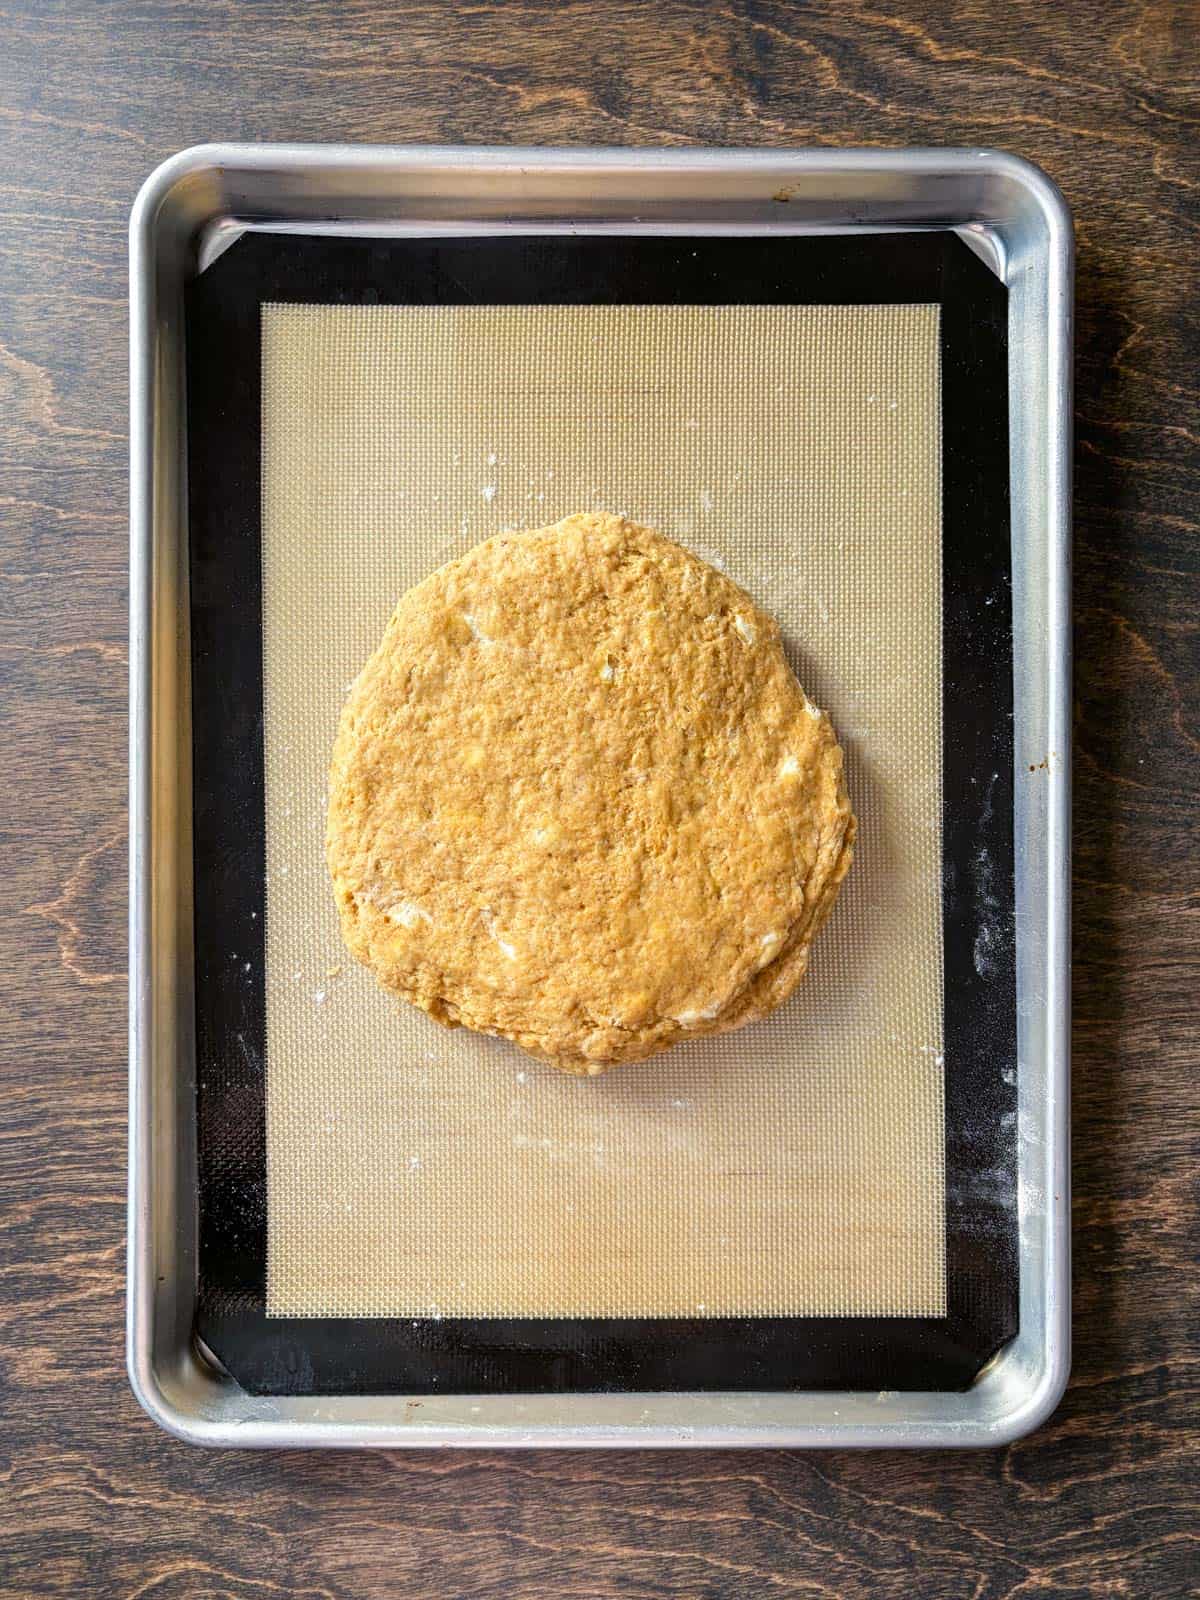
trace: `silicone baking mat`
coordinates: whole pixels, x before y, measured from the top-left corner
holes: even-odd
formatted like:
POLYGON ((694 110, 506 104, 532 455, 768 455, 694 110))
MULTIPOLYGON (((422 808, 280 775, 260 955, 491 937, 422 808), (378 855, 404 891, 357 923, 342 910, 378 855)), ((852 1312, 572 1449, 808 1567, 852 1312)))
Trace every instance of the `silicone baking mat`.
MULTIPOLYGON (((990 764, 1010 733, 998 724, 977 771, 945 771, 946 571, 944 457, 957 449, 945 392, 947 273, 882 304, 831 293, 720 303, 668 292, 601 298, 587 283, 540 298, 487 279, 499 256, 447 244, 390 246, 399 292, 333 294, 309 273, 304 293, 256 293, 256 476, 258 572, 252 606, 260 675, 258 830, 266 888, 250 935, 221 954, 253 996, 258 1052, 243 1038, 261 1118, 260 1338, 276 1345, 260 1387, 350 1386, 363 1341, 409 1329, 408 1387, 438 1384, 437 1349, 482 1350, 520 1345, 523 1359, 475 1379, 492 1386, 570 1386, 547 1328, 577 1357, 581 1328, 626 1340, 622 1358, 592 1362, 591 1388, 622 1384, 640 1326, 646 1352, 687 1325, 707 1360, 696 1386, 717 1385, 719 1350, 735 1387, 773 1366, 765 1351, 791 1336, 789 1378, 803 1349, 839 1327, 884 1349, 897 1329, 915 1331, 941 1381, 959 1382, 997 1340, 992 1326, 974 1351, 958 1348, 962 1303, 995 1322, 1016 1312, 1001 1240, 996 1290, 962 1279, 964 1230, 953 1121, 969 1059, 948 1057, 947 940, 961 934, 946 883, 947 790, 970 785, 996 814, 1012 771, 990 764), (567 1078, 507 1043, 442 1028, 384 993, 343 951, 322 852, 328 757, 343 697, 406 587, 488 535, 590 509, 614 510, 655 527, 720 565, 779 619, 797 675, 838 727, 860 830, 856 861, 799 992, 768 1021, 585 1081, 567 1078), (331 1350, 346 1332, 336 1378, 275 1371, 305 1328, 331 1350), (754 1362, 737 1362, 738 1328, 762 1334, 754 1362)), ((973 912, 971 963, 994 1013, 975 1050, 1003 1051, 1011 884, 973 912)), ((540 280, 584 241, 507 243, 540 280)), ((961 1129, 1002 1190, 1005 1137, 998 1113, 985 1150, 973 1128, 961 1129)), ((762 241, 658 243, 682 264, 762 241)), ((1003 569, 997 592, 970 596, 982 626, 1007 598, 1003 569)), ((854 1364, 844 1353, 810 1380, 854 1364)))
POLYGON ((945 1311, 940 837, 941 567, 938 307, 672 306, 352 307, 270 304, 263 319, 263 606, 267 851, 267 1005, 268 1311, 293 1315, 595 1316, 941 1314, 945 1311), (323 853, 326 771, 344 691, 377 642, 397 597, 427 573, 489 534, 603 507, 656 527, 719 564, 779 619, 800 675, 845 740, 848 786, 862 824, 854 867, 801 992, 769 1021, 580 1083, 505 1043, 440 1028, 345 958, 323 853))

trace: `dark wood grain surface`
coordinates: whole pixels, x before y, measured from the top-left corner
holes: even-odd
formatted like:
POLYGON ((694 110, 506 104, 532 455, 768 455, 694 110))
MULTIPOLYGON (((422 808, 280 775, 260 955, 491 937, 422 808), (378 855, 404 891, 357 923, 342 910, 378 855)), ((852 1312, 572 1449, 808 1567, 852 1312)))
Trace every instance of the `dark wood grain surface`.
POLYGON ((849 0, 460 5, 0 0, 0 718, 3 724, 3 1095, 0 1104, 0 1579, 4 1594, 145 1597, 747 1596, 1164 1597, 1198 1593, 1196 1236, 1198 918, 1200 383, 1200 112, 1195 9, 1166 3, 852 5, 849 0), (992 143, 1033 158, 1061 184, 1077 214, 1079 251, 1076 569, 1075 1366, 1069 1395, 1048 1427, 1003 1451, 962 1455, 726 1453, 468 1455, 203 1453, 171 1441, 140 1414, 122 1375, 125 1117, 126 215, 141 178, 170 151, 212 138, 664 144, 992 143))

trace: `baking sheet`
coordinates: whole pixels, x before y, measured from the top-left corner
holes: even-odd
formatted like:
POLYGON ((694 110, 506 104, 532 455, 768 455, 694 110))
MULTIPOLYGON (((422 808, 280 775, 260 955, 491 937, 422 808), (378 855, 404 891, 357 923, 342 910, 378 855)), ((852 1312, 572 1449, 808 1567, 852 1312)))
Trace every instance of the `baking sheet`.
POLYGON ((945 1309, 941 904, 941 573, 937 306, 343 306, 275 304, 262 308, 262 570, 267 852, 267 1309, 270 1316, 518 1316, 941 1315, 945 1309), (343 695, 403 589, 489 533, 603 507, 651 524, 720 563, 780 620, 798 675, 839 727, 861 832, 857 860, 799 993, 767 1022, 584 1082, 566 1079, 505 1043, 449 1032, 385 995, 343 954, 322 855, 326 763, 343 695))
MULTIPOLYGON (((1070 764, 1026 774, 1027 765, 1069 745, 1069 625, 1071 216, 1045 174, 1002 151, 413 150, 221 145, 177 153, 146 180, 131 218, 131 900, 129 1370, 135 1396, 158 1425, 197 1444, 256 1447, 602 1446, 999 1446, 1035 1427, 1058 1402, 1069 1366, 1068 901, 1064 890, 1070 764), (870 1319, 703 1322, 575 1325, 551 1324, 264 1319, 266 1253, 260 532, 260 300, 306 298, 408 300, 420 253, 353 246, 331 251, 328 234, 470 232, 491 258, 520 218, 547 232, 624 262, 611 288, 565 278, 552 300, 630 298, 629 249, 670 258, 671 269, 647 300, 942 301, 944 646, 944 863, 948 1319, 898 1324, 870 1319), (995 975, 988 1004, 971 958, 983 886, 970 867, 982 838, 1001 867, 1000 894, 1015 863, 1019 1019, 995 975), (711 235, 734 222, 763 236, 716 253, 728 294, 701 289, 692 245, 712 267, 711 235), (231 942, 254 957, 253 984, 229 969, 231 942), (1005 725, 1015 733, 1019 785, 1000 749, 1005 725), (527 1355, 506 1383, 496 1375, 519 1341, 527 1355), (1020 1186, 1019 1217, 1010 1211, 1001 1168, 1020 1186), (665 1361, 645 1360, 659 1328, 665 1361), (970 233, 974 254, 938 228, 970 233), (1000 770, 986 809, 976 793, 1000 770), (778 1358, 758 1359, 770 1335, 778 1358)), ((469 272, 457 272, 463 299, 484 298, 469 272)), ((547 298, 541 284, 507 298, 547 298)))

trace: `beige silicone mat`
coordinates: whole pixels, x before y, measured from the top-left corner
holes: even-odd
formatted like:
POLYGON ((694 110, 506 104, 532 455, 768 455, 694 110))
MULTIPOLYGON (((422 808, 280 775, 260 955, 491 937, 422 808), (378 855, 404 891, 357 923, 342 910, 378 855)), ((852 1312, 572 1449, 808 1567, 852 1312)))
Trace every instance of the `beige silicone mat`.
POLYGON ((940 447, 937 307, 342 307, 269 305, 263 317, 263 515, 267 914, 268 1313, 280 1316, 608 1316, 942 1314, 945 1308, 940 867, 940 447), (857 860, 800 991, 771 1020, 588 1080, 570 1079, 502 1042, 446 1030, 386 995, 344 955, 322 855, 327 761, 343 697, 405 588, 491 533, 603 507, 654 526, 722 566, 779 618, 802 682, 839 728, 860 829, 857 860))

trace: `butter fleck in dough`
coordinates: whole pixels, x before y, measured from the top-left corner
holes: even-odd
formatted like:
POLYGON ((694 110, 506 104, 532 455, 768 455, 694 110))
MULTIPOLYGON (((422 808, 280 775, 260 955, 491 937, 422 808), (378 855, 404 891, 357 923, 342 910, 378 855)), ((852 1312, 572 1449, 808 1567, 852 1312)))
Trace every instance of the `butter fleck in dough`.
POLYGON ((807 970, 810 947, 849 866, 856 827, 843 782, 842 755, 829 719, 807 700, 784 658, 778 627, 730 579, 667 538, 616 516, 579 514, 549 528, 493 537, 404 594, 344 707, 332 762, 326 850, 346 945, 387 987, 443 1022, 505 1037, 568 1072, 588 1074, 760 1018, 787 998, 807 970))

